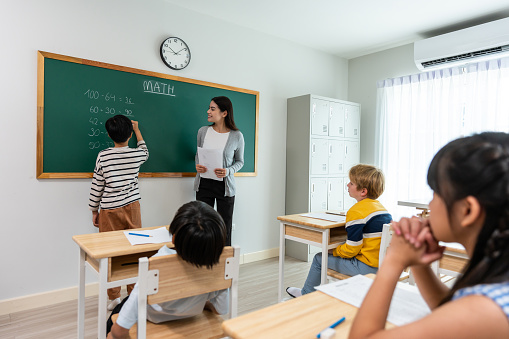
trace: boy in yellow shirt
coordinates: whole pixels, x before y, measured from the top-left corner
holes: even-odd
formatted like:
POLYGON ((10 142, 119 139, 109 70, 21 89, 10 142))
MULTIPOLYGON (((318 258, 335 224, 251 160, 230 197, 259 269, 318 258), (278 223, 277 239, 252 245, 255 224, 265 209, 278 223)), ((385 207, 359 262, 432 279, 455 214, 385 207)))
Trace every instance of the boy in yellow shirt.
MULTIPOLYGON (((347 239, 345 244, 340 245, 328 255, 328 268, 347 275, 351 275, 375 273, 378 271, 378 261, 383 224, 390 223, 393 219, 381 203, 376 200, 384 191, 385 182, 383 173, 375 166, 360 164, 350 168, 349 175, 350 181, 347 185, 350 196, 358 201, 349 209, 346 215, 346 223, 347 239)), ((290 287, 286 289, 289 296, 296 297, 315 291, 314 287, 320 285, 321 279, 322 252, 315 255, 315 256, 303 288, 290 287)))

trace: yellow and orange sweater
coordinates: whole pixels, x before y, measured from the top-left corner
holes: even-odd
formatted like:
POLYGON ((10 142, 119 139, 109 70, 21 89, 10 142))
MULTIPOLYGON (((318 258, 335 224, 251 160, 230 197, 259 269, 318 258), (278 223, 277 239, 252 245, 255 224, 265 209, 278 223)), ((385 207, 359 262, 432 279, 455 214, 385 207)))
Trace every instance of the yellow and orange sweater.
POLYGON ((347 239, 346 243, 339 246, 333 251, 333 255, 345 258, 355 258, 369 266, 374 267, 378 267, 379 261, 379 254, 383 224, 390 223, 393 219, 382 204, 376 200, 365 198, 357 203, 348 210, 346 217, 346 223, 347 239))

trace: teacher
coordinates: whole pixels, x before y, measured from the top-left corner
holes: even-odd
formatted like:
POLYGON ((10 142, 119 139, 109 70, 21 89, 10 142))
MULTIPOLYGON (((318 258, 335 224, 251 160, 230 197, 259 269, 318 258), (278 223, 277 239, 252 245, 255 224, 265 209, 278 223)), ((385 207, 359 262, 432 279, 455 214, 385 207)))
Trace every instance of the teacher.
POLYGON ((195 179, 194 188, 196 192, 196 199, 204 202, 213 207, 216 201, 217 207, 217 211, 224 220, 227 230, 227 237, 225 245, 230 247, 231 243, 232 221, 236 189, 234 178, 234 174, 242 168, 244 164, 244 138, 242 134, 235 125, 233 113, 233 106, 229 98, 222 96, 212 98, 207 112, 208 116, 207 121, 213 124, 207 126, 203 126, 198 130, 197 139, 197 146, 206 149, 217 149, 222 150, 222 168, 209 169, 215 174, 215 179, 202 178, 201 174, 207 172, 207 167, 199 164, 198 155, 195 157, 197 174, 195 179))

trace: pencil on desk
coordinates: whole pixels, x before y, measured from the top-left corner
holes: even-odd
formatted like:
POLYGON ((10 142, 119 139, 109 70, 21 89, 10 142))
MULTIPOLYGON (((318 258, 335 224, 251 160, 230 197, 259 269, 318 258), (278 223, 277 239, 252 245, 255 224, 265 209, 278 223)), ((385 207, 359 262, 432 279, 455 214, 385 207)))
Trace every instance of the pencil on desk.
MULTIPOLYGON (((336 322, 327 328, 327 329, 329 328, 333 329, 343 322, 343 321, 347 318, 343 317, 336 322)), ((321 333, 319 333, 318 335, 317 333, 317 338, 320 338, 321 337, 321 333)), ((326 330, 325 328, 324 330, 326 330)))
POLYGON ((149 237, 153 237, 150 235, 146 234, 132 233, 130 232, 127 234, 132 235, 138 236, 149 237))

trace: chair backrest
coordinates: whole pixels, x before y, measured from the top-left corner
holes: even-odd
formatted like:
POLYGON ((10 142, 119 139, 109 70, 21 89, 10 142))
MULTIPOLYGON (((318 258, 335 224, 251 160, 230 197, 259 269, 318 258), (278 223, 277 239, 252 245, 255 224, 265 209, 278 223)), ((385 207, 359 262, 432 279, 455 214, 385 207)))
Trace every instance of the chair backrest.
POLYGON ((382 233, 380 246, 379 257, 379 268, 381 265, 383 260, 384 260, 386 253, 391 241, 392 235, 391 225, 389 224, 384 224, 382 229, 382 233))
POLYGON ((139 269, 138 286, 139 290, 138 301, 138 337, 142 338, 146 328, 146 305, 160 303, 225 289, 230 288, 229 296, 230 300, 230 317, 235 317, 237 313, 237 304, 240 251, 240 247, 234 246, 224 248, 218 264, 211 269, 203 267, 199 268, 184 261, 177 254, 139 259, 139 269))

